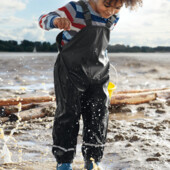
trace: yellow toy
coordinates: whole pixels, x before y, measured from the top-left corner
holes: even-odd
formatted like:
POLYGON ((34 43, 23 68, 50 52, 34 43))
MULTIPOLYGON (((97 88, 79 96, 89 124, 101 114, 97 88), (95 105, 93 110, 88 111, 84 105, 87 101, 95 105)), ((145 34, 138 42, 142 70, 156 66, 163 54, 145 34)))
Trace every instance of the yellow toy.
POLYGON ((116 88, 115 84, 114 84, 111 82, 110 81, 108 85, 108 89, 110 100, 111 98, 111 97, 116 88))

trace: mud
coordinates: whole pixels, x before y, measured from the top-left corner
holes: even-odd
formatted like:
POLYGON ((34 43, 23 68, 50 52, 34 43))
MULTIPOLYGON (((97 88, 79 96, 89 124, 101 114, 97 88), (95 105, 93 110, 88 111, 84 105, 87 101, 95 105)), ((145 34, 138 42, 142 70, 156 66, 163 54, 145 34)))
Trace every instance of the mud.
MULTIPOLYGON (((149 103, 134 105, 129 105, 113 106, 109 108, 110 112, 109 121, 107 141, 103 158, 102 163, 103 168, 107 170, 117 170, 121 169, 134 170, 139 169, 146 170, 170 170, 170 164, 170 106, 168 98, 164 99, 159 98, 149 103)), ((35 170, 41 169, 44 170, 54 170, 57 165, 51 151, 52 140, 51 136, 53 123, 53 118, 54 112, 47 117, 21 122, 8 122, 0 125, 0 169, 35 170), (11 157, 11 162, 7 158, 11 157), (7 138, 11 135, 11 138, 7 138)), ((56 54, 41 53, 36 54, 18 53, 0 53, 0 98, 6 98, 22 96, 23 97, 33 96, 54 95, 53 84, 53 66, 56 58, 56 54)), ((169 54, 142 54, 109 54, 112 64, 116 67, 118 74, 117 91, 135 89, 158 88, 170 87, 170 72, 169 67, 170 63, 169 54)), ((73 165, 73 170, 78 170, 83 169, 83 158, 81 153, 82 133, 82 119, 78 138, 77 153, 73 165)), ((114 70, 110 69, 112 82, 116 82, 116 75, 114 70)), ((46 108, 46 111, 53 111, 46 108)), ((55 111, 55 104, 53 104, 54 109, 55 111)))

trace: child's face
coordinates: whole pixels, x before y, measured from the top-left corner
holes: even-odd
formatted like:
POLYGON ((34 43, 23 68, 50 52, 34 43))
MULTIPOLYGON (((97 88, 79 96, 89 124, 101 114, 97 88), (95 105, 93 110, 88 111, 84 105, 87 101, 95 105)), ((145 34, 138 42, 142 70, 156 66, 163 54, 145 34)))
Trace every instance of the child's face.
POLYGON ((116 0, 112 0, 112 1, 109 5, 109 0, 93 0, 95 3, 95 8, 96 12, 97 12, 104 18, 108 18, 115 14, 117 14, 120 10, 123 4, 122 5, 122 0, 118 0, 116 4, 116 0))

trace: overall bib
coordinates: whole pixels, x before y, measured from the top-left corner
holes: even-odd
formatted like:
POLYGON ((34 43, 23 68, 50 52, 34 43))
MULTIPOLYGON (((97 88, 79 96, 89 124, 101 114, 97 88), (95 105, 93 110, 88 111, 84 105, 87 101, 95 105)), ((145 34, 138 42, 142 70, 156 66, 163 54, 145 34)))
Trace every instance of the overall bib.
POLYGON ((53 146, 52 151, 58 163, 71 163, 75 155, 76 151, 77 138, 79 129, 79 121, 81 114, 83 119, 83 139, 82 152, 86 162, 92 158, 99 163, 103 155, 104 146, 106 137, 108 122, 108 108, 109 100, 107 88, 109 79, 109 60, 107 54, 105 53, 110 37, 110 28, 115 18, 113 16, 109 19, 105 26, 92 26, 91 15, 86 4, 82 1, 78 1, 83 8, 85 21, 87 26, 78 32, 67 44, 63 46, 57 58, 54 68, 54 81, 57 106, 53 129, 53 146))

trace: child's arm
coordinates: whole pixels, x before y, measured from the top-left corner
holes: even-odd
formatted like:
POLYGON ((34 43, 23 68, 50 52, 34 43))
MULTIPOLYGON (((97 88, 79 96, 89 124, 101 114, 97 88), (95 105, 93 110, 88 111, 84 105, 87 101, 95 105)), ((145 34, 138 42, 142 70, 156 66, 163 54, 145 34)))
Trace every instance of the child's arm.
POLYGON ((69 3, 55 11, 49 13, 44 15, 41 15, 39 19, 39 25, 42 29, 49 30, 55 28, 63 29, 66 30, 70 30, 71 24, 73 21, 74 16, 75 18, 76 12, 76 6, 74 2, 69 2, 69 3))

